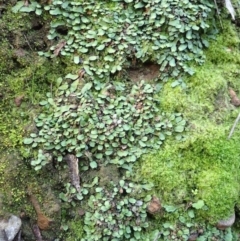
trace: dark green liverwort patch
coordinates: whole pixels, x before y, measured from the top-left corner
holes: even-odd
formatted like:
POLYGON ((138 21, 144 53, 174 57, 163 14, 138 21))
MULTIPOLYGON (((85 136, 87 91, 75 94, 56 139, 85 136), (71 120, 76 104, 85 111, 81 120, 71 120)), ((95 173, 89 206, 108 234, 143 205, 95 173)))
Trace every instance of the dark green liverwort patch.
POLYGON ((68 75, 60 85, 60 78, 58 91, 54 97, 49 93, 46 101, 39 102, 45 107, 46 112, 41 114, 36 120, 36 126, 41 130, 37 133, 32 133, 29 138, 24 139, 24 143, 30 145, 34 149, 38 149, 38 156, 30 163, 38 170, 51 161, 51 158, 55 158, 60 162, 67 153, 72 153, 82 160, 88 160, 85 170, 89 167, 96 169, 98 165, 112 163, 127 169, 144 153, 149 150, 159 148, 167 136, 172 135, 173 132, 179 134, 175 137, 179 140, 183 137, 179 133, 183 132, 186 122, 179 114, 160 113, 158 106, 158 101, 154 96, 154 87, 150 84, 142 82, 138 84, 126 84, 118 82, 114 82, 103 84, 99 82, 87 83, 82 87, 79 82, 78 76, 68 75), (65 80, 78 78, 70 84, 65 80))
POLYGON ((40 55, 55 57, 59 55, 69 56, 74 63, 82 67, 88 75, 93 75, 102 78, 108 77, 109 73, 115 73, 127 67, 137 60, 142 62, 149 61, 153 61, 159 64, 161 73, 160 78, 166 80, 170 77, 177 78, 183 73, 193 74, 193 70, 188 66, 188 62, 192 60, 201 65, 204 60, 202 49, 208 46, 207 40, 212 33, 209 29, 208 19, 212 18, 213 3, 208 1, 170 0, 161 1, 159 0, 146 0, 136 1, 118 0, 109 2, 105 1, 66 1, 52 0, 51 4, 42 6, 34 1, 26 7, 23 1, 19 1, 13 10, 23 12, 34 12, 38 15, 46 11, 53 17, 51 23, 48 38, 54 42, 50 52, 46 53, 40 51, 40 55))

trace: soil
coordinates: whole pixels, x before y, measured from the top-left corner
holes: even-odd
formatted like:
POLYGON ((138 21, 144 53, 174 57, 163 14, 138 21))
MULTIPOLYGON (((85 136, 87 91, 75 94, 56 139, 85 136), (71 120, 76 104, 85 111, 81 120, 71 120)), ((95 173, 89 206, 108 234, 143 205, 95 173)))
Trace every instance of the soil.
POLYGON ((140 66, 138 66, 132 67, 127 70, 127 74, 128 74, 130 80, 134 82, 140 82, 141 80, 150 81, 155 79, 159 77, 160 73, 159 68, 160 70, 159 65, 151 63, 146 63, 140 66))

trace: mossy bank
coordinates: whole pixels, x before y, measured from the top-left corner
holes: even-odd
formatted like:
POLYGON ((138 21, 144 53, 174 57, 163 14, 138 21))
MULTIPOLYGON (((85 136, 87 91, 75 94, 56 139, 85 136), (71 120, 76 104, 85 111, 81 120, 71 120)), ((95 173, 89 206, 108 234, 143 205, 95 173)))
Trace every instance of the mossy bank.
MULTIPOLYGON (((58 38, 68 38, 69 32, 60 25, 52 25, 52 34, 57 36, 50 40, 46 38, 52 17, 61 1, 55 1, 56 5, 42 15, 10 12, 15 0, 4 5, 4 13, 0 21, 3 30, 0 57, 1 61, 0 68, 0 110, 1 153, 0 164, 0 206, 2 211, 19 214, 27 222, 23 229, 25 241, 34 239, 28 224, 36 222, 37 217, 28 195, 35 195, 44 213, 54 220, 52 229, 43 232, 44 238, 59 240, 133 240, 188 240, 193 235, 198 235, 198 241, 211 239, 220 240, 238 240, 237 221, 233 228, 219 230, 214 226, 219 220, 227 218, 235 212, 238 220, 240 202, 239 197, 239 138, 240 130, 237 125, 231 139, 226 139, 239 111, 230 101, 229 87, 239 94, 240 85, 238 68, 240 60, 238 31, 229 21, 223 19, 224 27, 215 40, 210 41, 209 49, 205 50, 206 60, 202 66, 197 66, 195 62, 202 63, 202 43, 199 38, 205 38, 204 32, 200 37, 198 30, 199 22, 189 24, 198 37, 194 40, 197 48, 191 48, 191 35, 186 36, 189 46, 184 44, 184 36, 188 32, 187 25, 179 46, 172 43, 168 50, 169 55, 161 61, 157 49, 164 48, 166 39, 158 46, 152 31, 151 40, 138 39, 138 55, 132 47, 136 34, 124 25, 123 33, 130 35, 119 49, 117 40, 110 46, 105 42, 108 28, 96 35, 84 25, 84 34, 90 34, 89 43, 74 56, 67 57, 47 58, 38 56, 37 51, 45 52, 53 45, 58 47, 56 55, 62 50, 70 54, 76 43, 67 39, 67 44, 61 47, 58 43, 58 38), (79 152, 82 189, 80 195, 70 183, 67 164, 63 162, 63 155, 78 148, 75 137, 79 128, 71 133, 71 149, 64 139, 55 145, 55 136, 51 138, 56 155, 41 171, 35 171, 31 165, 36 152, 36 146, 23 145, 23 138, 35 137, 40 133, 41 125, 36 128, 34 120, 43 111, 50 115, 49 126, 59 117, 54 111, 56 101, 61 112, 61 103, 68 107, 69 101, 75 101, 73 93, 89 94, 85 100, 81 95, 67 110, 63 110, 62 114, 69 123, 63 123, 63 130, 70 128, 73 118, 79 117, 73 104, 82 105, 81 114, 86 112, 80 129, 89 128, 85 138, 89 140, 88 152, 85 145, 79 152), (156 63, 152 66, 152 61, 163 65, 164 74, 162 79, 166 80, 169 76, 167 70, 172 70, 180 63, 167 82, 162 82, 156 75, 145 84, 135 83, 139 88, 128 90, 132 79, 125 76, 139 64, 144 67, 144 60, 150 61, 145 66, 159 67, 156 63), (149 136, 154 136, 152 130, 160 119, 155 116, 156 111, 161 118, 163 112, 168 113, 174 122, 168 121, 160 125, 161 138, 158 145, 154 145, 155 150, 143 156, 137 161, 138 155, 127 160, 129 146, 134 154, 136 146, 143 150, 146 146, 151 148, 149 136), (111 135, 101 136, 98 141, 92 141, 96 136, 99 128, 93 129, 98 116, 102 115, 101 108, 106 112, 106 127, 111 135), (139 110, 139 114, 147 102, 146 110, 154 104, 154 114, 148 113, 139 121, 139 116, 132 120, 130 115, 122 111, 124 105, 129 100, 129 112, 139 110), (146 214, 146 208, 152 195, 159 199, 161 208, 157 214, 146 214), (134 146, 128 145, 130 138, 125 138, 136 121, 139 129, 131 137, 134 146), (126 123, 124 131, 118 118, 114 123, 110 117, 114 110, 126 123), (150 123, 149 118, 155 121, 145 137, 144 121, 150 123), (197 52, 197 61, 193 62, 194 58, 188 56, 187 48, 197 52), (182 61, 176 61, 172 51, 177 47, 182 61), (177 78, 183 69, 191 74, 194 68, 195 74, 191 76, 181 75, 182 79, 177 78), (116 148, 120 142, 121 153, 116 149, 109 153, 109 146, 114 144, 116 148), (113 155, 119 155, 118 162, 109 164, 113 155), (79 69, 82 55, 86 60, 83 65, 85 70, 79 69), (113 62, 111 55, 116 52, 119 59, 113 62), (88 105, 97 110, 94 117, 92 111, 87 109, 88 105), (126 56, 123 48, 129 48, 126 56), (190 60, 190 68, 184 66, 190 60), (37 105, 41 100, 44 107, 37 105), (150 46, 146 45, 146 41, 151 41, 150 46), (91 150, 96 159, 92 160, 91 150), (105 150, 104 159, 101 150, 105 150), (110 139, 105 147, 105 140, 110 139), (163 125, 166 130, 162 133, 163 125), (108 232, 112 228, 115 232, 108 232)), ((120 9, 125 6, 124 13, 137 9, 136 18, 142 17, 140 13, 144 12, 143 24, 147 22, 146 26, 157 27, 152 18, 156 18, 156 24, 170 24, 169 32, 177 30, 181 24, 168 20, 161 20, 156 12, 155 5, 151 5, 153 15, 149 15, 149 8, 145 13, 146 1, 136 4, 126 1, 130 5, 107 4, 107 14, 114 10, 119 11, 117 24, 121 27, 122 18, 120 9)), ((69 22, 69 14, 62 7, 60 12, 65 14, 68 28, 81 39, 85 36, 75 32, 75 23, 69 22)), ((203 5, 205 17, 212 17, 211 4, 203 5)), ((90 3, 84 3, 83 13, 91 19, 89 12, 90 3)), ((80 1, 69 6, 69 11, 83 11, 76 6, 80 1)), ((188 1, 182 1, 181 6, 188 12, 188 1)), ((208 25, 202 21, 202 31, 208 30, 208 25)), ((115 36, 117 29, 111 29, 110 36, 115 36)), ((144 32, 140 25, 138 33, 144 36, 144 32)), ((50 130, 55 131, 61 121, 50 130)), ((171 1, 167 7, 174 8, 171 1)), ((62 139, 62 128, 58 134, 62 139)), ((26 6, 20 1, 20 8, 26 6)), ((100 7, 96 14, 102 14, 100 7)), ((35 9, 39 13, 41 6, 35 9)), ((82 141, 81 135, 77 141, 82 141)))

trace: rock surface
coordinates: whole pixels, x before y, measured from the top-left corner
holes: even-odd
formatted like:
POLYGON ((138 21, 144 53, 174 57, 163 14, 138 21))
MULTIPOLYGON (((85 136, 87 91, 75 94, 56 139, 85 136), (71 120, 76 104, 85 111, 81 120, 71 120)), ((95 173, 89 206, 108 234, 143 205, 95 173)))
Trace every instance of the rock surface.
POLYGON ((0 218, 0 240, 3 241, 12 241, 17 235, 20 230, 22 224, 21 219, 14 215, 10 215, 8 218, 4 217, 0 218))
POLYGON ((217 223, 216 227, 217 225, 217 228, 223 230, 227 228, 232 226, 234 224, 235 220, 235 213, 232 213, 234 214, 227 219, 221 220, 217 223))

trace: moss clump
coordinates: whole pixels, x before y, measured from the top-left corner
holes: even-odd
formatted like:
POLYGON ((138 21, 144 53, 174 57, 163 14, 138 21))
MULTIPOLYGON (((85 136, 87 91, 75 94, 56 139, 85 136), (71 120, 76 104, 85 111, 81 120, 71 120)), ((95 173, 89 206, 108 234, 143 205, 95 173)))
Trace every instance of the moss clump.
POLYGON ((210 47, 206 52, 206 59, 211 62, 217 64, 235 63, 239 63, 240 61, 239 50, 238 48, 240 41, 238 34, 234 26, 228 21, 224 21, 223 30, 221 34, 217 37, 216 41, 212 41, 210 47))
POLYGON ((80 220, 74 220, 69 222, 68 223, 68 229, 69 227, 66 237, 66 241, 77 241, 81 240, 82 236, 83 238, 84 231, 83 227, 84 225, 82 221, 80 220))
POLYGON ((163 150, 153 154, 144 157, 141 163, 141 169, 140 174, 145 179, 154 183, 156 192, 161 196, 163 203, 169 203, 176 205, 191 202, 196 202, 203 199, 207 210, 198 211, 199 217, 215 222, 221 218, 227 217, 233 212, 234 206, 238 199, 240 188, 238 177, 240 164, 239 165, 240 149, 238 143, 239 139, 226 140, 226 136, 223 130, 217 127, 212 129, 210 134, 207 130, 206 132, 195 136, 184 143, 176 145, 172 142, 165 146, 163 150))

